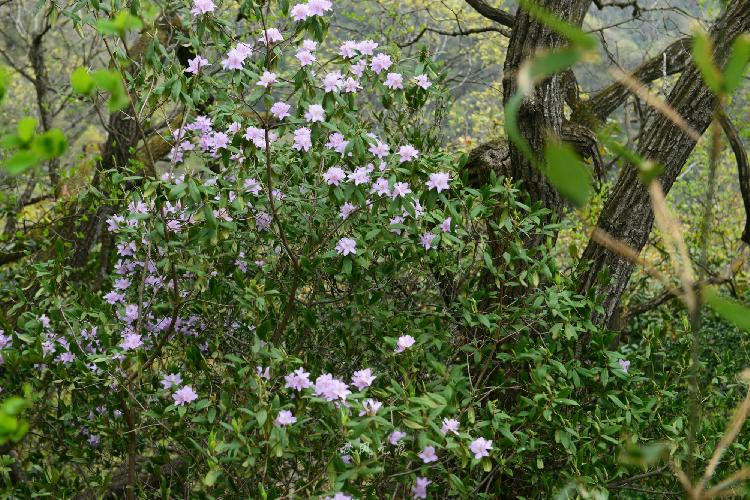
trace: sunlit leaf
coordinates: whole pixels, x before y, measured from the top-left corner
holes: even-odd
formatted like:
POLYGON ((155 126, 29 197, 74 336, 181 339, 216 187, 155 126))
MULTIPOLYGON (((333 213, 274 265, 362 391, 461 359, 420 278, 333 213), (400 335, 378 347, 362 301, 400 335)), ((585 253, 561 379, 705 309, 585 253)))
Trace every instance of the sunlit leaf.
POLYGON ((29 169, 37 163, 37 156, 31 151, 24 150, 16 153, 12 156, 3 164, 3 168, 11 175, 18 175, 29 169))

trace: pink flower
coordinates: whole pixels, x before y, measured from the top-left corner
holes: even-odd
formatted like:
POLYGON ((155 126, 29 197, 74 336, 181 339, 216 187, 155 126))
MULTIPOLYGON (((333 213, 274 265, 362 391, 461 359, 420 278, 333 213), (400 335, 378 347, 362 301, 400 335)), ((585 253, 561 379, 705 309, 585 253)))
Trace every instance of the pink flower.
POLYGON ((404 182, 398 182, 394 184, 394 186, 391 195, 394 200, 399 197, 403 198, 408 194, 412 192, 410 188, 408 183, 404 182))
POLYGON ((426 90, 432 86, 432 82, 428 79, 427 75, 421 74, 423 75, 419 75, 414 78, 416 85, 421 88, 426 90))
POLYGON ((293 6, 290 12, 292 17, 296 21, 303 21, 307 19, 311 14, 307 4, 298 4, 293 6))
POLYGON ((243 64, 246 57, 242 52, 235 48, 228 51, 226 59, 221 61, 222 67, 225 70, 239 70, 243 68, 243 64))
POLYGON ((348 179, 353 182, 357 185, 365 184, 369 182, 369 174, 372 170, 372 165, 363 167, 359 167, 352 172, 348 175, 348 179))
POLYGON ((292 412, 287 410, 281 410, 276 418, 275 423, 278 426, 287 426, 292 424, 296 422, 297 418, 293 416, 292 412))
POLYGON ((274 73, 268 71, 264 71, 264 72, 260 79, 256 85, 261 86, 268 88, 273 84, 277 82, 277 75, 274 73))
POLYGON ((343 85, 343 79, 342 75, 339 71, 335 71, 327 74, 324 79, 323 83, 325 92, 334 92, 340 90, 343 85))
POLYGON ((286 383, 284 387, 293 389, 300 392, 304 389, 308 388, 312 385, 309 379, 310 374, 304 371, 303 368, 298 368, 297 370, 285 376, 286 383))
POLYGON ((354 40, 348 40, 341 45, 339 49, 339 54, 343 57, 348 59, 356 56, 357 44, 354 40))
POLYGON ((164 376, 160 382, 162 386, 165 390, 169 389, 173 387, 176 387, 182 384, 182 379, 180 373, 170 374, 164 376))
POLYGON ((421 241, 421 245, 427 250, 434 248, 433 243, 436 237, 436 235, 431 232, 426 232, 421 235, 420 239, 421 241))
POLYGON ((337 186, 346 178, 346 174, 342 168, 336 167, 331 167, 323 174, 323 178, 327 184, 337 186))
POLYGON ((344 237, 340 239, 335 248, 336 252, 341 255, 346 256, 350 254, 356 254, 356 241, 351 238, 344 237))
POLYGON ((305 119, 313 123, 320 122, 324 121, 325 117, 325 112, 322 106, 318 104, 314 104, 309 106, 307 111, 304 116, 305 119))
POLYGON ((308 151, 312 148, 311 133, 310 129, 306 127, 303 127, 294 131, 294 141, 293 148, 299 151, 301 150, 308 151))
POLYGON ((198 16, 203 14, 210 13, 214 11, 216 7, 212 0, 194 0, 194 6, 191 12, 194 16, 198 16))
POLYGON ((329 401, 333 401, 338 400, 345 401, 347 396, 352 393, 348 389, 347 384, 334 378, 329 374, 323 374, 316 379, 314 388, 315 394, 329 401))
POLYGON ((343 88, 344 92, 349 93, 356 93, 357 91, 362 89, 362 87, 359 82, 359 81, 349 76, 343 83, 343 88))
POLYGON ((407 436, 407 434, 397 429, 396 429, 389 435, 388 440, 391 445, 396 446, 400 440, 407 436))
POLYGON ((348 144, 344 137, 341 133, 336 132, 331 134, 328 141, 325 145, 326 147, 334 150, 340 154, 343 154, 348 144))
POLYGON ((289 112, 291 107, 290 105, 283 102, 276 102, 271 106, 270 111, 274 117, 280 120, 284 119, 286 117, 291 116, 289 112))
POLYGON ((630 365, 630 361, 625 359, 620 359, 619 358, 618 363, 621 369, 626 373, 628 372, 630 365))
POLYGON ((181 406, 191 402, 197 399, 198 395, 191 386, 184 386, 175 392, 172 396, 176 406, 181 406))
POLYGON ((386 79, 384 83, 385 86, 392 90, 403 89, 403 78, 401 74, 397 73, 388 73, 386 79))
POLYGON ((390 57, 386 54, 380 53, 373 57, 370 68, 371 67, 372 71, 378 74, 387 69, 391 67, 392 61, 390 57))
POLYGON ((422 460, 425 464, 437 461, 438 457, 433 446, 426 446, 418 455, 422 460))
POLYGON ((311 51, 302 49, 298 51, 295 56, 299 61, 301 66, 304 67, 312 64, 317 60, 315 55, 311 51))
POLYGON ((245 189, 250 193, 256 196, 259 194, 262 188, 258 180, 254 178, 249 178, 245 180, 244 185, 245 189))
POLYGON ((378 43, 371 40, 367 40, 357 43, 357 50, 363 55, 373 56, 374 50, 378 47, 378 43))
POLYGON ((427 499, 427 486, 432 482, 425 477, 418 477, 415 484, 412 488, 413 499, 427 499))
POLYGON ((391 194, 389 184, 387 179, 381 177, 376 180, 373 184, 371 189, 371 193, 380 195, 381 196, 390 196, 391 194))
POLYGON ((429 175, 429 179, 426 183, 427 187, 431 190, 435 190, 439 193, 443 191, 449 189, 449 185, 450 175, 446 172, 437 172, 429 175))
POLYGON ((415 339, 410 335, 399 336, 395 350, 396 353, 400 353, 411 347, 415 344, 415 339))
POLYGON ((452 219, 451 217, 447 217, 439 226, 443 233, 444 232, 450 232, 451 225, 452 219))
POLYGON ((283 37, 280 31, 276 28, 270 28, 265 30, 257 40, 261 42, 265 45, 269 45, 270 43, 283 41, 283 37))
POLYGON ((204 66, 209 66, 208 60, 204 58, 199 55, 198 54, 195 58, 188 60, 188 68, 185 69, 185 72, 188 73, 197 74, 201 68, 206 67, 204 66))
POLYGON ((304 39, 302 45, 302 49, 305 50, 311 51, 315 51, 317 48, 318 43, 316 41, 308 39, 304 39))
POLYGON ((374 155, 381 159, 388 155, 390 151, 388 144, 383 143, 377 140, 376 144, 370 146, 369 151, 374 155))
POLYGON ((344 220, 348 219, 348 218, 357 208, 355 205, 349 202, 346 202, 345 204, 341 206, 340 211, 340 217, 344 220))
POLYGON ((366 60, 362 59, 355 64, 351 66, 350 71, 352 74, 358 77, 362 77, 362 76, 367 68, 367 64, 366 60))
POLYGON ((458 435, 459 424, 458 420, 451 418, 452 419, 443 418, 443 424, 441 430, 444 434, 451 433, 458 435))
POLYGON ((326 12, 332 10, 332 2, 328 0, 309 0, 307 5, 311 16, 322 16, 326 12))
POLYGON ((363 410, 359 414, 359 416, 375 416, 378 410, 382 407, 382 403, 374 399, 368 399, 363 402, 363 410))
POLYGON ((489 452, 492 448, 492 441, 480 437, 473 441, 470 445, 470 452, 474 453, 475 459, 479 460, 483 457, 489 457, 489 452))
POLYGON ((120 294, 114 291, 112 291, 104 295, 104 299, 110 304, 113 305, 119 302, 120 302, 124 301, 125 297, 123 294, 120 294))
POLYGON ((352 384, 360 391, 371 385, 374 380, 375 380, 376 376, 372 375, 372 371, 370 368, 366 368, 366 369, 355 371, 352 378, 352 384))
POLYGON ((120 345, 120 346, 124 351, 137 349, 144 344, 143 343, 141 335, 133 333, 128 333, 123 336, 123 340, 120 345))
POLYGON ((398 152, 400 159, 400 163, 406 162, 418 157, 419 151, 411 145, 407 144, 408 145, 401 146, 398 152))

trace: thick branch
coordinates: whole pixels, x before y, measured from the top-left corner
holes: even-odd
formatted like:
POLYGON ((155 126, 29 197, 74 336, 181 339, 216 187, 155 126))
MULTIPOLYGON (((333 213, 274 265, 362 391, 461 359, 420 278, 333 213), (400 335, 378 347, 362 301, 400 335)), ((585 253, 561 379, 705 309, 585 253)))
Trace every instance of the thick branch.
POLYGON ((737 164, 740 190, 743 200, 745 210, 746 218, 745 226, 741 238, 742 241, 750 245, 750 167, 748 164, 748 156, 738 131, 726 113, 722 110, 719 115, 720 119, 720 123, 733 151, 737 164))
MULTIPOLYGON (((690 38, 683 38, 673 43, 658 55, 642 64, 632 73, 633 77, 642 83, 649 83, 662 77, 682 72, 686 67, 690 60, 691 51, 690 46, 691 42, 690 38)), ((602 122, 623 103, 629 95, 629 91, 621 82, 614 82, 583 104, 579 110, 575 110, 573 120, 594 125, 591 121, 592 118, 602 122)))
POLYGON ((514 16, 498 8, 493 7, 483 0, 466 0, 466 3, 470 5, 475 11, 484 17, 509 28, 513 28, 515 21, 514 16))

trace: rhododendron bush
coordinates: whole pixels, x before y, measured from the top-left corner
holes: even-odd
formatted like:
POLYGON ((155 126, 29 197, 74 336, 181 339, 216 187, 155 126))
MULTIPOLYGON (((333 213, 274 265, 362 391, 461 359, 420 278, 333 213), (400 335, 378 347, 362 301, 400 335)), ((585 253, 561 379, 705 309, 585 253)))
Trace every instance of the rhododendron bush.
MULTIPOLYGON (((620 444, 639 442, 638 430, 652 419, 660 390, 619 354, 607 350, 611 336, 586 320, 594 303, 569 291, 570 283, 559 272, 546 235, 558 229, 507 180, 496 176, 480 190, 469 186, 462 156, 442 149, 439 125, 449 99, 443 74, 426 47, 419 58, 406 58, 393 46, 369 39, 332 42, 327 32, 336 1, 246 1, 239 7, 200 0, 171 4, 169 15, 181 19, 180 43, 193 51, 184 66, 153 37, 142 61, 134 63, 125 49, 132 27, 161 22, 145 8, 120 15, 81 2, 63 13, 85 29, 98 27, 113 56, 110 68, 124 80, 128 113, 149 101, 172 105, 168 161, 157 163, 153 176, 138 160, 101 173, 104 188, 81 195, 97 210, 107 209, 104 230, 111 234, 110 262, 96 290, 67 265, 62 241, 50 245, 49 258, 6 287, 33 288, 30 301, 19 291, 2 327, 3 393, 24 397, 29 432, 17 437, 25 480, 13 482, 16 495, 265 498, 388 498, 497 497, 497 485, 508 484, 519 492, 552 491, 573 480, 597 485, 613 472, 620 444), (544 282, 548 285, 489 315, 476 305, 497 299, 487 282, 523 289, 544 282), (573 341, 586 331, 591 338, 589 352, 576 357, 573 341), (543 235, 537 248, 524 246, 530 235, 543 235)), ((83 84, 96 75, 78 71, 77 100, 101 99, 83 84)), ((101 272, 93 258, 89 274, 101 272)))

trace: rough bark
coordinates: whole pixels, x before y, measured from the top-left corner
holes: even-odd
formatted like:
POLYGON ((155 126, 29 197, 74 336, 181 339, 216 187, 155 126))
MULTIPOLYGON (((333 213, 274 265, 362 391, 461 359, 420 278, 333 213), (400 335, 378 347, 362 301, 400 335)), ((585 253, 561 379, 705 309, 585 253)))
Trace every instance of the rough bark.
MULTIPOLYGON (((544 143, 549 135, 560 137, 564 121, 563 109, 565 101, 564 83, 562 75, 556 75, 539 83, 535 88, 532 94, 524 99, 518 114, 518 125, 522 135, 534 152, 544 151, 544 143)), ((505 105, 511 99, 518 89, 514 76, 525 61, 541 50, 550 50, 566 45, 566 39, 532 17, 524 9, 518 8, 505 62, 503 86, 505 105)), ((563 203, 559 194, 551 185, 546 178, 514 144, 510 144, 510 175, 513 179, 522 181, 532 200, 537 201, 557 214, 562 212, 563 203)), ((545 0, 536 3, 542 7, 552 10, 560 18, 576 26, 580 26, 591 2, 590 0, 545 0)))
MULTIPOLYGON (((604 207, 597 224, 599 228, 639 251, 644 247, 653 225, 654 218, 647 189, 639 180, 635 167, 626 164, 604 207)), ((594 295, 603 298, 603 312, 594 314, 592 319, 599 324, 607 324, 613 315, 634 268, 632 263, 591 240, 582 257, 582 262, 591 264, 580 280, 579 290, 584 291, 593 291, 594 295), (604 284, 598 282, 597 276, 607 269, 610 279, 604 284)), ((664 193, 668 193, 695 145, 695 141, 671 121, 660 114, 646 127, 638 148, 638 154, 663 166, 665 171, 659 179, 664 193)), ((704 83, 700 73, 695 67, 690 66, 682 74, 668 99, 669 104, 695 130, 702 134, 710 124, 716 103, 715 97, 704 83)), ((750 29, 750 0, 743 0, 732 3, 710 31, 715 47, 714 58, 720 68, 725 64, 731 44, 738 34, 750 29)))

